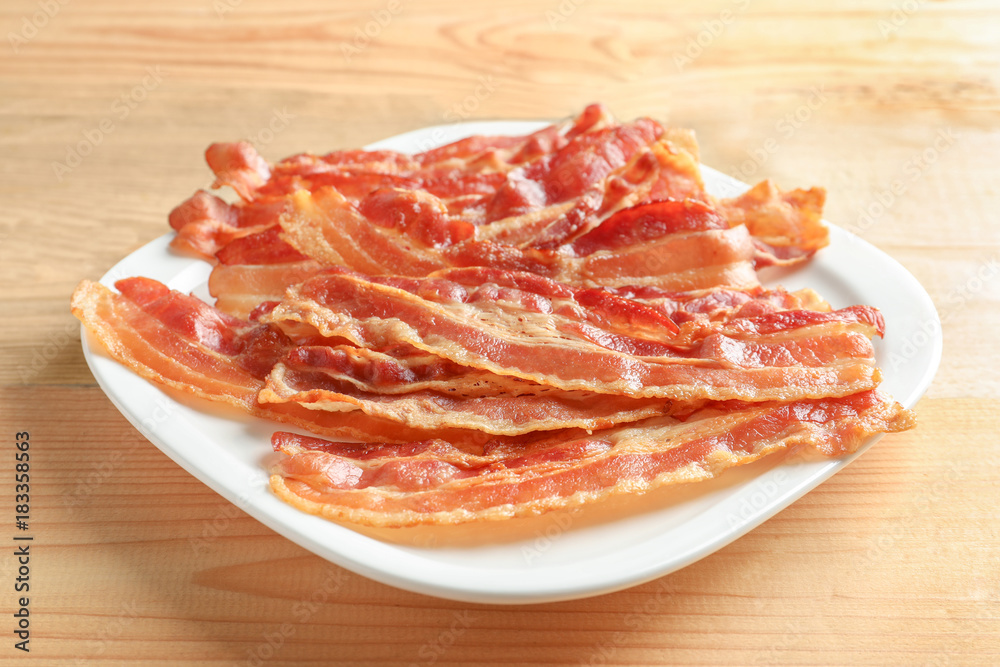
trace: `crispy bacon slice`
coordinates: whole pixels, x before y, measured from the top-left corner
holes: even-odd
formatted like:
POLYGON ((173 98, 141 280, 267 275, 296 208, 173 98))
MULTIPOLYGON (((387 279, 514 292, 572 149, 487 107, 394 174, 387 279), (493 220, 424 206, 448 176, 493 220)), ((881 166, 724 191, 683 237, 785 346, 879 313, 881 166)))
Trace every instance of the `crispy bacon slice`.
POLYGON ((828 231, 821 219, 826 191, 820 188, 782 192, 771 181, 765 180, 738 197, 720 200, 717 205, 732 225, 743 224, 748 228, 757 247, 757 267, 773 265, 787 266, 799 263, 811 257, 816 251, 829 243, 828 231))
POLYGON ((543 206, 576 198, 604 179, 614 171, 628 164, 636 154, 642 151, 663 134, 663 127, 648 118, 582 135, 556 152, 533 161, 508 173, 504 183, 488 206, 486 221, 498 220, 543 206))
POLYGON ((215 308, 242 319, 248 319, 256 308, 263 302, 280 300, 288 286, 305 280, 317 274, 322 268, 320 264, 304 255, 279 238, 280 229, 276 226, 257 233, 234 240, 216 254, 218 262, 210 274, 208 282, 209 293, 216 299, 215 308))
POLYGON ((234 143, 214 143, 206 150, 205 157, 209 166, 216 175, 215 188, 225 185, 232 187, 243 200, 248 201, 254 198, 255 193, 271 178, 271 168, 250 143, 241 141, 234 143))
POLYGON ((590 104, 577 117, 556 123, 523 137, 492 137, 476 136, 467 138, 439 147, 429 149, 414 156, 423 164, 439 164, 448 162, 457 158, 468 162, 469 158, 480 158, 473 163, 481 164, 484 154, 510 165, 520 165, 556 151, 580 135, 613 127, 618 124, 607 108, 600 104, 590 104))
POLYGON ((250 319, 252 314, 263 303, 280 301, 289 286, 306 280, 318 274, 323 269, 317 262, 310 260, 297 262, 257 265, 234 264, 236 265, 218 264, 212 271, 208 280, 209 291, 216 299, 215 306, 222 311, 240 318, 250 319))
POLYGON ((258 398, 263 403, 295 403, 311 409, 336 412, 360 409, 369 415, 402 423, 415 428, 433 429, 460 427, 500 435, 518 435, 529 432, 570 428, 597 429, 671 412, 672 404, 662 399, 636 399, 620 396, 600 396, 592 392, 567 392, 549 387, 459 366, 446 360, 419 353, 391 355, 345 346, 326 347, 309 346, 292 349, 285 360, 274 367, 258 398))
MULTIPOLYGON (((396 422, 372 417, 361 411, 331 413, 311 411, 295 404, 259 405, 256 398, 273 363, 284 355, 290 341, 272 327, 238 321, 193 297, 170 290, 158 282, 143 278, 132 278, 115 283, 122 293, 115 293, 98 283, 83 281, 73 294, 72 312, 98 339, 113 358, 148 380, 190 396, 230 406, 245 414, 292 425, 329 437, 356 439, 371 438, 393 442, 427 438, 432 431, 408 428, 396 422)), ((443 428, 434 437, 446 438, 458 447, 479 442, 482 437, 474 432, 443 428)))
POLYGON ((246 199, 256 196, 284 196, 301 189, 335 187, 352 201, 360 200, 377 188, 400 188, 425 191, 447 200, 477 194, 491 199, 505 181, 505 173, 519 166, 533 162, 561 149, 573 141, 588 134, 616 128, 617 124, 604 107, 593 104, 576 118, 557 123, 525 136, 471 137, 413 155, 384 150, 371 151, 355 150, 336 151, 322 156, 299 154, 270 166, 246 143, 216 144, 210 151, 210 165, 217 174, 217 185, 231 185, 246 199))
POLYGON ((874 309, 844 310, 828 314, 806 311, 796 317, 784 313, 741 320, 717 329, 693 329, 676 335, 674 323, 654 309, 620 298, 610 301, 596 290, 577 290, 532 274, 479 269, 467 272, 442 273, 428 279, 374 278, 336 272, 324 273, 290 289, 283 301, 261 320, 278 324, 303 322, 325 336, 338 336, 362 347, 379 348, 404 343, 464 365, 559 388, 646 398, 660 397, 678 400, 794 400, 811 397, 846 395, 874 388, 880 379, 869 338, 880 326, 874 309))
POLYGON ((282 199, 259 199, 249 202, 230 204, 219 198, 202 190, 175 208, 169 215, 169 224, 178 232, 170 244, 175 250, 196 255, 209 260, 218 252, 237 239, 257 234, 277 226, 280 215, 289 207, 288 202, 282 199))
POLYGON ((664 138, 635 156, 632 162, 613 172, 575 200, 577 205, 565 215, 556 219, 536 234, 524 237, 520 245, 538 248, 556 249, 591 231, 614 214, 651 201, 692 199, 707 200, 697 160, 694 156, 664 138))
POLYGON ((730 467, 747 464, 769 454, 795 446, 811 447, 830 457, 851 452, 875 433, 900 431, 913 426, 913 415, 875 390, 849 396, 698 411, 683 421, 667 416, 587 434, 579 432, 561 432, 514 447, 505 442, 487 445, 481 453, 459 450, 440 440, 361 448, 278 431, 272 439, 275 449, 287 455, 272 468, 271 487, 278 496, 301 510, 334 520, 370 526, 391 527, 507 519, 580 506, 623 494, 641 494, 662 486, 711 479, 730 467))
POLYGON ((476 227, 470 222, 451 215, 440 199, 422 191, 382 188, 369 193, 358 205, 358 212, 371 222, 386 228, 395 229, 428 247, 437 248, 451 245, 475 237, 476 227))
POLYGON ((594 242, 587 246, 591 253, 581 257, 554 251, 518 247, 486 241, 466 241, 441 248, 425 246, 396 229, 372 224, 336 190, 322 188, 314 192, 300 191, 291 197, 293 210, 281 220, 282 238, 298 251, 327 266, 341 266, 370 275, 425 276, 436 270, 454 267, 485 266, 538 273, 565 283, 616 286, 651 284, 665 289, 692 290, 717 286, 746 287, 758 284, 753 267, 755 249, 745 227, 717 228, 669 234, 635 243, 607 248, 594 242))
POLYGON ((595 228, 570 243, 569 247, 575 256, 585 256, 601 250, 612 250, 630 245, 652 241, 664 236, 678 233, 728 229, 732 225, 716 211, 705 203, 693 199, 679 200, 666 199, 636 205, 615 213, 595 228))
POLYGON ((607 288, 613 293, 660 310, 679 325, 695 321, 707 321, 716 322, 745 317, 753 317, 786 310, 810 310, 820 312, 828 312, 832 310, 831 306, 810 289, 788 292, 782 289, 766 289, 760 286, 743 289, 718 288, 685 292, 675 292, 654 287, 632 287, 607 288))

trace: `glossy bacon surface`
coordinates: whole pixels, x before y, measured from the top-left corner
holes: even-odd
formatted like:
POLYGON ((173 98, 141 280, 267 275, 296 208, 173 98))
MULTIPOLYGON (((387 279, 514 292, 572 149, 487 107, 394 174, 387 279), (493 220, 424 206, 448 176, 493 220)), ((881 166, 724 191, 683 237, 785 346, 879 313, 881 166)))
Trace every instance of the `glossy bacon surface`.
POLYGON ((559 433, 511 448, 508 443, 487 444, 481 454, 457 449, 443 441, 424 441, 392 446, 361 447, 279 432, 271 439, 276 450, 288 455, 272 469, 271 486, 280 497, 304 511, 340 521, 388 527, 510 519, 574 507, 623 494, 640 494, 665 485, 708 480, 730 467, 750 463, 770 453, 796 446, 810 447, 828 456, 851 452, 873 434, 903 430, 912 426, 912 415, 883 395, 870 391, 845 397, 698 411, 681 421, 669 416, 587 434, 579 432, 559 433))
POLYGON ((655 310, 630 301, 581 303, 580 294, 589 294, 531 274, 479 269, 475 273, 439 274, 429 279, 371 278, 349 273, 324 273, 290 289, 284 301, 261 320, 274 323, 304 323, 324 336, 342 337, 361 347, 378 348, 403 343, 441 356, 459 364, 569 390, 585 390, 643 398, 661 397, 679 400, 783 400, 848 394, 875 388, 880 378, 868 336, 874 333, 870 312, 810 313, 805 321, 767 316, 743 320, 717 328, 696 328, 678 333, 676 325, 655 310))
POLYGON ((702 289, 721 285, 739 287, 757 285, 753 267, 755 247, 744 226, 720 229, 707 215, 699 219, 711 228, 673 233, 666 232, 653 238, 638 234, 644 241, 610 247, 603 246, 600 239, 590 241, 588 254, 580 256, 558 251, 522 247, 489 241, 468 240, 441 248, 424 245, 397 229, 374 225, 341 195, 329 188, 310 193, 302 190, 292 197, 292 212, 282 219, 282 238, 298 251, 327 266, 342 266, 371 275, 424 276, 434 271, 454 267, 483 266, 532 272, 568 283, 617 286, 651 284, 665 289, 684 290, 702 289))
POLYGON ((464 428, 499 435, 519 435, 531 432, 570 428, 597 429, 671 412, 672 402, 661 399, 635 399, 623 396, 600 396, 590 391, 567 391, 457 365, 447 360, 420 353, 394 356, 346 346, 328 347, 297 347, 281 362, 275 365, 258 399, 264 403, 294 403, 310 409, 335 412, 360 410, 369 415, 423 429, 464 428))
MULTIPOLYGON (((410 429, 398 423, 370 416, 361 411, 331 413, 311 411, 295 404, 265 405, 257 403, 257 396, 272 365, 284 355, 290 345, 288 339, 270 326, 237 321, 192 297, 170 290, 154 280, 135 278, 117 282, 121 294, 96 283, 84 280, 73 293, 72 311, 96 337, 111 356, 144 378, 187 395, 235 408, 244 414, 294 425, 329 437, 405 441, 428 437, 434 430, 410 429)), ((447 438, 458 446, 481 441, 479 433, 444 428, 433 436, 447 438)))

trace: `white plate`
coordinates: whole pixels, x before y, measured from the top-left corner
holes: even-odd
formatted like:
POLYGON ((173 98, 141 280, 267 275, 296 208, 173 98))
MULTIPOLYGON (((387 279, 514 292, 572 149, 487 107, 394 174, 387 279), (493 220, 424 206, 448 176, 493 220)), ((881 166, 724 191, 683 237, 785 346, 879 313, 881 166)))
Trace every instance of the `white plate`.
MULTIPOLYGON (((180 466, 267 526, 320 556, 353 571, 392 586, 444 598, 483 603, 534 603, 585 597, 622 589, 657 578, 701 559, 753 529, 840 470, 878 439, 873 439, 852 456, 829 461, 774 457, 727 473, 710 482, 662 490, 637 499, 626 499, 572 513, 565 512, 499 524, 441 529, 413 529, 367 534, 301 512, 276 499, 267 488, 266 465, 273 456, 268 440, 276 425, 248 418, 221 416, 165 393, 112 360, 83 336, 84 354, 100 386, 129 421, 180 466)), ((804 268, 772 277, 788 288, 813 287, 836 307, 867 303, 883 310, 887 324, 887 336, 876 344, 877 357, 886 375, 883 387, 905 406, 912 407, 928 387, 939 364, 942 346, 939 319, 928 294, 899 263, 861 239, 831 224, 831 243, 804 268)), ((143 275, 207 299, 208 264, 170 252, 170 233, 123 259, 101 281, 108 286, 121 277, 143 275)), ((478 122, 427 128, 385 140, 371 146, 413 152, 473 134, 523 134, 542 126, 535 122, 478 122)), ((707 167, 703 171, 710 192, 730 196, 747 186, 707 167)), ((211 548, 212 529, 190 536, 194 548, 211 548)))

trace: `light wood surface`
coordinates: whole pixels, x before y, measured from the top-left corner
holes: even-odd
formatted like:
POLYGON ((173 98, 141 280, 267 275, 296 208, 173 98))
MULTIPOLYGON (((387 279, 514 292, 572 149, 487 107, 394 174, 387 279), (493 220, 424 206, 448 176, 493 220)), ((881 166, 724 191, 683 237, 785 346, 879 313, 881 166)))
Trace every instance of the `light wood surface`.
POLYGON ((781 0, 681 2, 571 0, 540 2, 180 0, 172 2, 5 0, 0 7, 0 276, 0 350, 4 547, 0 563, 2 662, 36 659, 40 664, 625 664, 994 665, 1000 663, 1000 384, 997 380, 1000 304, 1000 5, 987 2, 796 2, 781 0), (68 297, 79 279, 99 277, 120 258, 165 232, 169 209, 210 181, 201 153, 210 142, 253 136, 266 158, 355 146, 400 132, 463 118, 559 118, 601 100, 623 119, 646 114, 699 132, 703 162, 749 181, 770 176, 786 187, 822 185, 829 189, 827 218, 861 234, 902 263, 929 291, 944 319, 944 359, 935 382, 918 406, 919 428, 884 439, 851 466, 747 536, 684 570, 626 591, 578 601, 506 608, 449 602, 389 588, 329 564, 253 521, 172 463, 126 422, 97 387, 83 359, 68 297), (14 437, 29 430, 32 444, 30 655, 14 649, 14 437), (344 52, 366 26, 375 37, 344 52))

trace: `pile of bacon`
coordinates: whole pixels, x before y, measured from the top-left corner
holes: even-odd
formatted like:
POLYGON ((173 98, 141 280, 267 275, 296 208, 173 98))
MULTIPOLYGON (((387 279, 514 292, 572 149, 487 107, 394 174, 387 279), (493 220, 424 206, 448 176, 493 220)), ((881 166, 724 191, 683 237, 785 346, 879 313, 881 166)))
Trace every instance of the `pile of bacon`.
POLYGON ((597 104, 573 118, 523 137, 474 137, 413 155, 381 150, 344 150, 319 157, 303 153, 270 166, 246 143, 212 145, 205 156, 218 181, 240 195, 232 204, 201 190, 170 213, 174 248, 214 263, 209 283, 214 306, 143 277, 117 281, 115 291, 85 280, 73 296, 73 310, 115 359, 154 382, 312 433, 276 432, 271 443, 284 456, 272 468, 274 493, 298 508, 339 521, 376 526, 458 523, 532 515, 677 483, 709 479, 727 469, 794 446, 808 446, 829 457, 850 453, 873 434, 910 429, 914 417, 882 392, 871 339, 884 331, 882 316, 867 305, 834 310, 813 292, 762 288, 756 269, 802 262, 827 243, 822 190, 781 192, 767 181, 732 199, 717 199, 704 191, 693 135, 644 119, 620 124, 597 104))

